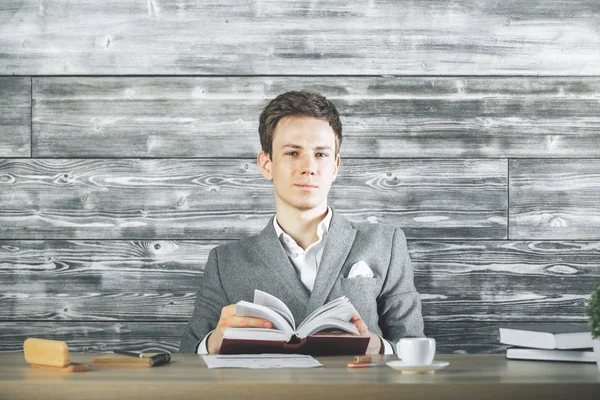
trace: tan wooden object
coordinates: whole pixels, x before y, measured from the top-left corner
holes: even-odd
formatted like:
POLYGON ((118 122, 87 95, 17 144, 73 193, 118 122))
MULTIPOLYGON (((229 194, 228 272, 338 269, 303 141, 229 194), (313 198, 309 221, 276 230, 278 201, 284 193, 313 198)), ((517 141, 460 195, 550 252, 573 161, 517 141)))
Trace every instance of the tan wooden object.
POLYGON ((138 358, 125 355, 115 354, 107 354, 92 358, 92 368, 101 368, 124 367, 152 367, 152 360, 149 358, 138 358))
POLYGON ((67 343, 63 341, 52 340, 36 338, 28 338, 23 345, 25 359, 33 368, 50 370, 62 372, 80 372, 88 370, 88 366, 84 364, 71 364, 70 360, 70 356, 67 343))
POLYGON ((27 362, 31 364, 44 365, 56 367, 67 367, 70 363, 69 351, 66 342, 62 341, 51 340, 35 338, 30 338, 25 341, 23 346, 24 350, 24 355, 27 362))
MULTIPOLYGON (((86 374, 56 374, 48 371, 29 368, 21 354, 0 353, 0 386, 3 398, 44 399, 44 400, 72 398, 99 399, 163 399, 166 395, 170 400, 196 398, 238 399, 243 398, 278 399, 409 399, 507 399, 575 399, 579 400, 596 399, 600 389, 600 375, 596 365, 506 360, 503 355, 437 355, 436 360, 449 361, 450 365, 434 374, 418 375, 405 375, 386 366, 385 361, 394 360, 395 356, 373 356, 375 367, 350 369, 346 365, 355 358, 347 356, 317 358, 325 367, 309 369, 284 369, 262 370, 234 369, 208 369, 199 355, 173 354, 171 364, 158 368, 112 368, 92 369, 86 374)), ((87 362, 101 354, 73 353, 70 358, 78 362, 87 362)))

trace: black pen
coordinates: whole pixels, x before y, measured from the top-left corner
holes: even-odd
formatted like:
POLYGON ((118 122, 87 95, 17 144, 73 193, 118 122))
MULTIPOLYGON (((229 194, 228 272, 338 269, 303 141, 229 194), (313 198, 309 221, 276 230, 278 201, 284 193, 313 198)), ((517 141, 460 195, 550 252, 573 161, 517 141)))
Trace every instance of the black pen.
POLYGON ((154 366, 166 364, 170 362, 170 357, 171 357, 170 353, 163 352, 159 353, 149 353, 149 354, 130 352, 128 351, 114 350, 113 353, 140 358, 144 358, 150 360, 150 366, 154 366))

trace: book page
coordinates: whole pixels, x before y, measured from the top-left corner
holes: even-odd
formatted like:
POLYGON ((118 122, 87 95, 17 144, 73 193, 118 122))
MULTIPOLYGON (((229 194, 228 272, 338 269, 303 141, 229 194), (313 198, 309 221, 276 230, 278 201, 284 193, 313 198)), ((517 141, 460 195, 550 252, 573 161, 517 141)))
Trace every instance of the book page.
POLYGON ((275 311, 265 306, 248 302, 242 300, 236 304, 236 316, 243 316, 261 318, 271 321, 276 329, 282 331, 291 335, 295 329, 286 321, 287 320, 275 311))
POLYGON ((254 303, 268 307, 274 310, 284 317, 291 327, 295 328, 296 326, 292 313, 286 305, 281 300, 274 296, 270 294, 256 289, 254 292, 254 303))
POLYGON ((283 341, 287 342, 291 338, 291 334, 280 331, 275 329, 259 328, 226 328, 223 338, 234 339, 254 340, 275 341, 283 341))
POLYGON ((318 332, 322 331, 326 329, 338 329, 350 333, 358 335, 359 332, 355 325, 349 322, 336 319, 320 319, 318 318, 303 325, 297 330, 297 334, 300 338, 304 338, 318 332))
POLYGON ((316 317, 318 315, 330 309, 334 308, 339 304, 342 302, 344 297, 340 297, 340 298, 334 300, 322 306, 315 310, 307 317, 302 321, 301 325, 306 323, 310 321, 316 317))
POLYGON ((330 328, 337 328, 347 332, 358 334, 358 331, 354 324, 350 323, 349 321, 356 311, 354 307, 346 297, 342 296, 320 307, 308 316, 297 328, 297 333, 300 339, 319 331, 330 328))
POLYGON ((356 311, 354 307, 346 297, 342 296, 318 308, 305 319, 298 327, 298 329, 313 320, 322 319, 335 318, 344 321, 349 321, 356 311))

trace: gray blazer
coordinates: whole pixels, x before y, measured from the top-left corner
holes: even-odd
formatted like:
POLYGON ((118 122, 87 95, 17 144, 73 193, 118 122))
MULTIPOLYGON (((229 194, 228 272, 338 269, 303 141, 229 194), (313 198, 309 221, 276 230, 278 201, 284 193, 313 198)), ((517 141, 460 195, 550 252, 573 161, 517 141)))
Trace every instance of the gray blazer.
POLYGON ((344 295, 348 297, 368 327, 370 331, 394 342, 403 337, 423 337, 423 325, 420 297, 414 286, 413 271, 404 234, 400 228, 376 224, 353 224, 333 210, 333 214, 312 293, 306 289, 284 251, 275 231, 272 218, 260 234, 212 249, 209 255, 200 289, 197 293, 194 312, 183 334, 179 351, 183 353, 195 353, 199 344, 208 333, 216 327, 223 307, 243 300, 252 301, 255 288, 279 297, 287 305, 293 314, 295 320, 298 324, 313 311, 327 302, 344 295), (374 278, 347 278, 350 268, 359 261, 365 261, 374 273, 374 278))

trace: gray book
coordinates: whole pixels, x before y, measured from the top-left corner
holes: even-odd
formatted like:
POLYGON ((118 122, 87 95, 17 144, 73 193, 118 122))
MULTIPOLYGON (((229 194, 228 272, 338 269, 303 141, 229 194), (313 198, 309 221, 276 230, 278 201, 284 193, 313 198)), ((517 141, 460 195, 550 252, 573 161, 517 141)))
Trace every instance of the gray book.
POLYGON ((501 343, 514 346, 535 348, 542 349, 585 349, 593 347, 591 333, 587 325, 583 324, 529 324, 527 325, 513 325, 499 328, 500 338, 501 343))
POLYGON ((579 362, 590 363, 595 363, 596 359, 593 350, 589 349, 585 350, 552 350, 542 349, 520 348, 516 347, 507 349, 506 358, 509 359, 530 360, 553 361, 579 362))

